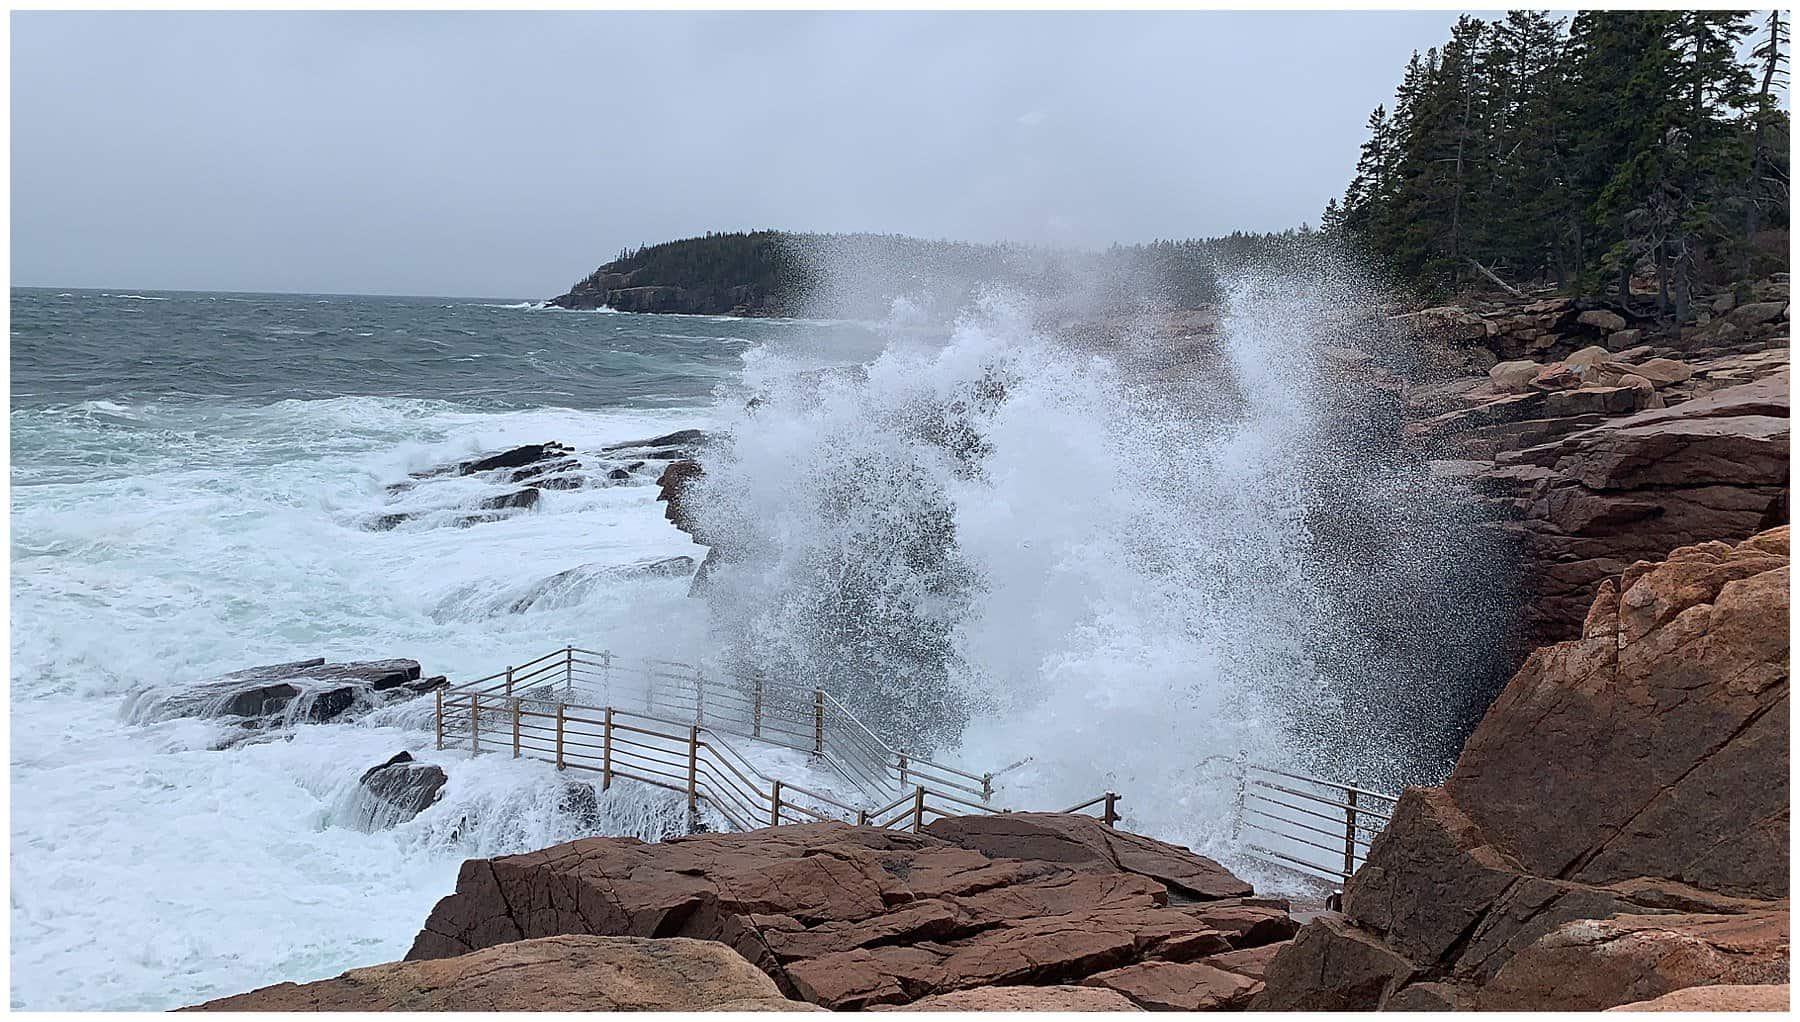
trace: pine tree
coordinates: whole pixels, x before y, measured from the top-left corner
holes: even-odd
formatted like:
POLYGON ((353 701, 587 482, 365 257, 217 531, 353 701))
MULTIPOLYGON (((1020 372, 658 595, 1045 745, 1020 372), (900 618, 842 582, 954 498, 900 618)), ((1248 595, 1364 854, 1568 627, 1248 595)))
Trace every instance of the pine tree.
POLYGON ((1744 188, 1745 227, 1739 266, 1740 278, 1746 281, 1752 274, 1752 254, 1762 223, 1765 206, 1774 207, 1785 217, 1787 193, 1786 147, 1770 144, 1788 137, 1788 118, 1774 102, 1774 87, 1788 83, 1787 57, 1788 29, 1781 10, 1773 10, 1763 22, 1760 41, 1751 56, 1760 72, 1760 84, 1750 110, 1751 159, 1748 179, 1744 188))

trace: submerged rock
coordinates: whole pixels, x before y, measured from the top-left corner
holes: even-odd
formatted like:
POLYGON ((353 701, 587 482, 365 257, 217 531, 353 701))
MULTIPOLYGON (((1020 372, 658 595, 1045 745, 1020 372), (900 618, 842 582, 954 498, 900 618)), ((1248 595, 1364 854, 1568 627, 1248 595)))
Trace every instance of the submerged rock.
POLYGON ((425 961, 403 961, 351 970, 337 977, 305 984, 283 983, 197 1005, 184 1010, 217 1011, 666 1011, 754 1011, 813 1010, 784 998, 769 977, 721 944, 697 940, 564 935, 509 943, 457 957, 425 961))
POLYGON ((402 751, 383 763, 371 768, 360 777, 359 784, 367 794, 370 811, 362 822, 373 830, 407 822, 438 800, 448 779, 442 767, 416 762, 409 752, 402 751))
POLYGON ((651 477, 637 474, 654 460, 672 460, 688 457, 706 437, 699 430, 687 430, 652 439, 608 446, 596 454, 581 455, 571 446, 555 441, 525 445, 412 473, 408 479, 387 486, 391 504, 402 500, 415 506, 382 512, 363 520, 364 528, 384 532, 421 519, 439 525, 466 527, 504 520, 515 513, 540 507, 543 492, 651 483, 651 477), (443 488, 437 481, 462 479, 475 476, 477 482, 499 487, 526 486, 472 500, 466 483, 443 488), (428 506, 432 494, 449 493, 434 506, 428 506))
POLYGON ((316 659, 249 668, 178 688, 144 688, 128 696, 123 715, 131 723, 147 723, 181 717, 232 718, 253 727, 327 722, 348 714, 408 699, 447 685, 445 677, 422 678, 418 661, 401 659, 333 664, 316 659))
POLYGON ((694 458, 711 439, 705 431, 697 429, 688 429, 652 438, 611 444, 601 448, 601 452, 615 457, 630 456, 653 460, 675 461, 694 458))
POLYGON ((578 604, 603 587, 634 578, 687 578, 694 574, 696 563, 692 557, 680 555, 620 565, 597 563, 583 564, 548 577, 533 585, 525 594, 514 599, 506 609, 512 613, 522 613, 535 607, 552 608, 578 604))
MULTIPOLYGON (((523 473, 515 473, 511 476, 515 481, 548 471, 551 465, 567 463, 574 449, 559 442, 552 442, 524 445, 505 451, 458 463, 455 467, 455 473, 463 476, 502 469, 522 469, 523 473)), ((445 469, 431 470, 428 475, 442 474, 445 469)))

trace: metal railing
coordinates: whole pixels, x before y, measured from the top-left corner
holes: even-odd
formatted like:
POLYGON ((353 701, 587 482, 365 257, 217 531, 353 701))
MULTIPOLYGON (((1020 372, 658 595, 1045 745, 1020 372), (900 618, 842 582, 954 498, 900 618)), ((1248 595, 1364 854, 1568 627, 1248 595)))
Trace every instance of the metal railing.
MULTIPOLYGON (((993 806, 994 778, 1027 762, 980 775, 893 748, 826 691, 773 683, 759 675, 724 683, 690 664, 651 659, 628 661, 607 652, 568 646, 479 679, 438 691, 437 745, 543 759, 561 768, 600 772, 603 788, 618 776, 685 794, 695 815, 702 800, 738 829, 773 824, 834 819, 877 826, 922 828, 932 818, 1007 811, 993 806), (767 776, 732 744, 744 740, 806 753, 810 764, 845 781, 861 799, 822 792, 767 776)), ((1300 773, 1259 766, 1240 757, 1212 756, 1202 762, 1227 768, 1235 789, 1232 832, 1243 849, 1264 861, 1326 879, 1345 882, 1365 860, 1372 840, 1388 824, 1397 796, 1300 773)), ((1064 812, 1095 810, 1110 825, 1119 822, 1117 793, 1106 792, 1064 812)))
POLYGON ((1229 762, 1235 775, 1234 836, 1247 852, 1267 862, 1340 883, 1347 882, 1366 859, 1372 841, 1389 823, 1398 796, 1305 774, 1255 765, 1241 758, 1211 757, 1207 762, 1229 762))
MULTIPOLYGON (((748 681, 749 691, 709 679, 690 665, 651 660, 627 663, 605 652, 566 647, 517 666, 436 692, 437 747, 465 747, 474 755, 497 752, 552 762, 559 768, 599 772, 603 790, 620 777, 685 794, 691 822, 697 822, 702 801, 736 829, 833 819, 873 826, 919 830, 933 818, 1000 812, 991 805, 991 775, 977 775, 893 750, 827 693, 748 681), (863 805, 764 774, 727 739, 741 738, 809 753, 809 761, 847 780, 871 801, 863 805)), ((1118 822, 1117 794, 1109 792, 1064 811, 1079 812, 1097 807, 1108 826, 1118 822)))

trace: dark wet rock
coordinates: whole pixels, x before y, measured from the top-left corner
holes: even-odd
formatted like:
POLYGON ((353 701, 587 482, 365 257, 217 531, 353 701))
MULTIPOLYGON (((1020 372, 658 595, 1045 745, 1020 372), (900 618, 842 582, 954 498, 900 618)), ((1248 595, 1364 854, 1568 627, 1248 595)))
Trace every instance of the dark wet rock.
POLYGON ((605 446, 600 450, 607 452, 660 449, 692 451, 708 442, 708 435, 705 431, 697 429, 686 429, 644 440, 626 441, 605 446))
POLYGON ((592 831, 601 827, 602 818, 598 796, 593 785, 579 782, 565 783, 558 797, 557 808, 559 813, 571 819, 583 830, 592 831))
POLYGON ((527 488, 517 491, 483 500, 478 506, 483 509, 491 510, 510 509, 529 509, 537 507, 542 494, 535 488, 527 488))
POLYGON ((317 659, 250 668, 174 689, 142 689, 127 699, 125 717, 136 724, 183 717, 232 718, 254 727, 330 721, 349 714, 408 699, 448 684, 444 677, 422 678, 418 662, 402 659, 334 664, 317 659))
POLYGON ((688 514, 684 499, 690 484, 705 473, 700 463, 690 460, 681 460, 669 464, 656 480, 659 488, 658 500, 666 503, 664 517, 678 528, 694 537, 696 542, 705 543, 700 537, 695 524, 688 514))
POLYGON ((441 767, 417 762, 409 752, 402 751, 383 763, 368 769, 358 781, 369 797, 370 812, 364 822, 374 828, 397 825, 413 818, 436 801, 448 779, 441 767))
POLYGON ((523 445, 509 450, 459 463, 456 467, 456 473, 464 476, 499 469, 520 469, 530 466, 539 471, 545 471, 547 465, 564 462, 574 449, 558 442, 553 442, 523 445))
POLYGON ((543 491, 572 491, 590 487, 642 484, 649 481, 636 474, 653 460, 671 461, 689 457, 704 439, 702 431, 689 430, 641 441, 634 441, 605 448, 601 455, 581 455, 568 445, 556 442, 530 444, 413 473, 410 478, 386 486, 387 493, 414 505, 377 514, 363 521, 364 527, 374 531, 385 531, 422 519, 438 525, 464 527, 505 520, 510 512, 535 508, 540 504, 543 491), (529 485, 472 501, 466 488, 438 489, 434 481, 451 480, 475 476, 482 482, 500 486, 529 485))
POLYGON ((581 468, 581 461, 573 456, 556 460, 547 460, 531 464, 510 474, 511 482, 525 482, 554 474, 574 471, 581 468))

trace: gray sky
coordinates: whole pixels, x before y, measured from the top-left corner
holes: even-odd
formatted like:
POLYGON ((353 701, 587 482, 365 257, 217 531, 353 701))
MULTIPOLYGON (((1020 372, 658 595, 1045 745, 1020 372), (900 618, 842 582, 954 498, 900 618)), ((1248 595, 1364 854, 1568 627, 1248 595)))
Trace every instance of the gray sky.
POLYGON ((12 282, 21 285, 391 293, 534 298, 552 296, 627 245, 730 229, 865 230, 963 239, 1098 244, 1298 226, 1346 185, 1370 109, 1390 98, 1409 52, 1442 42, 1454 13, 1180 14, 17 14, 13 16, 12 282))

